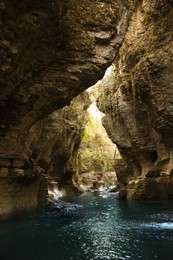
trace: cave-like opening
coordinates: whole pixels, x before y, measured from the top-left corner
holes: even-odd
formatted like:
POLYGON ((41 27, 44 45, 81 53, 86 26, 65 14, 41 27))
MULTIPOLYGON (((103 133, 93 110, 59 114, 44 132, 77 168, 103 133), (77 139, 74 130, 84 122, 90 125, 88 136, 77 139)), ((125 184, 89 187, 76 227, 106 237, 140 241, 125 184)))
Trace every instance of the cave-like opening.
MULTIPOLYGON (((59 114, 58 121, 61 117, 61 132, 54 145, 54 154, 50 159, 49 165, 47 169, 47 173, 49 176, 49 194, 56 197, 76 191, 82 192, 86 191, 102 189, 116 189, 117 183, 115 168, 115 160, 121 160, 121 156, 115 144, 112 142, 105 129, 102 122, 104 115, 99 109, 97 104, 101 88, 104 88, 104 84, 107 84, 112 76, 112 65, 106 71, 104 77, 91 87, 72 100, 70 106, 66 107, 61 110, 53 113, 56 120, 55 114, 59 114), (61 150, 57 149, 57 144, 61 146, 61 150), (63 167, 59 167, 61 163, 63 167)), ((47 158, 43 153, 41 161, 42 162, 47 158)))

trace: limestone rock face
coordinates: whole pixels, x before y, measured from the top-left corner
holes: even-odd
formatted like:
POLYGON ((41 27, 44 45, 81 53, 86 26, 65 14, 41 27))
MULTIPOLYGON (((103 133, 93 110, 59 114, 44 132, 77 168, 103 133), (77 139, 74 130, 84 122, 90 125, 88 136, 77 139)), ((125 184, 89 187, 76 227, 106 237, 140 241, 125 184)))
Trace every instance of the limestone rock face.
POLYGON ((46 173, 47 176, 50 181, 56 181, 59 189, 70 189, 75 190, 72 179, 73 175, 76 170, 76 154, 78 150, 82 137, 84 130, 84 126, 86 122, 86 110, 90 104, 90 101, 87 93, 85 92, 76 97, 72 102, 70 106, 67 106, 59 110, 54 112, 46 118, 40 121, 34 125, 31 129, 27 140, 28 144, 28 150, 30 150, 30 156, 38 166, 42 168, 46 173))
POLYGON ((141 199, 145 200, 158 199, 173 199, 173 188, 172 190, 173 182, 173 177, 171 176, 168 176, 164 177, 152 177, 145 179, 140 179, 132 181, 128 184, 128 188, 126 192, 126 197, 129 199, 141 200, 141 199))
MULTIPOLYGON (((160 0, 154 1, 145 0, 137 2, 139 4, 133 5, 133 14, 122 46, 115 60, 110 81, 104 83, 104 89, 99 101, 100 107, 106 114, 104 123, 111 138, 116 144, 129 167, 133 170, 133 178, 142 177, 149 177, 169 175, 172 173, 173 165, 172 149, 173 145, 173 61, 173 40, 173 33, 172 29, 173 23, 173 8, 172 1, 160 0)), ((145 186, 146 195, 149 184, 145 186)), ((158 184, 161 185, 163 177, 158 184)), ((147 178, 146 183, 151 182, 147 178)), ((132 4, 138 1, 131 1, 132 4)))
MULTIPOLYGON (((29 178, 19 175, 22 172, 18 170, 18 177, 13 174, 13 178, 12 176, 4 176, 1 171, 0 174, 0 220, 13 216, 18 215, 24 212, 28 212, 45 203, 45 197, 47 196, 46 187, 47 186, 46 179, 39 175, 34 181, 29 178)), ((4 168, 3 173, 7 172, 9 170, 6 168, 4 168)))
MULTIPOLYGON (((129 14, 130 14, 127 1, 111 0, 104 1, 100 0, 55 0, 51 1, 37 0, 0 0, 0 7, 0 93, 0 173, 3 177, 10 175, 11 169, 11 161, 18 160, 24 164, 31 161, 31 156, 35 153, 37 159, 37 153, 34 146, 32 151, 28 137, 38 122, 56 110, 61 108, 70 103, 72 99, 103 76, 105 70, 111 63, 121 45, 128 26, 129 14)), ((14 171, 23 175, 27 174, 22 165, 12 167, 14 171)), ((61 162, 64 161, 66 166, 68 160, 66 154, 64 159, 62 154, 59 160, 58 170, 61 167, 61 162)), ((73 135, 73 129, 69 128, 69 135, 73 135)), ((32 162, 30 169, 31 173, 33 169, 32 162)), ((40 133, 43 125, 40 123, 40 133)), ((54 146, 54 142, 52 142, 52 150, 54 146)), ((35 130, 37 135, 39 131, 35 130)), ((52 119, 48 119, 48 123, 52 119)))
MULTIPOLYGON (((157 193, 163 191, 160 185, 171 185, 173 172, 173 68, 173 5, 171 0, 122 0, 55 0, 51 1, 37 0, 0 0, 0 7, 0 89, 0 184, 8 190, 25 192, 23 186, 28 185, 24 197, 27 198, 27 194, 34 193, 32 202, 27 204, 32 206, 38 203, 37 196, 46 197, 45 193, 40 192, 40 187, 44 177, 42 168, 51 175, 57 170, 63 185, 71 181, 71 169, 73 156, 80 142, 82 127, 78 123, 74 126, 69 120, 63 133, 61 125, 66 121, 67 114, 73 118, 75 114, 67 112, 65 107, 62 118, 56 111, 69 104, 72 99, 103 76, 106 69, 114 59, 111 76, 103 82, 104 89, 99 99, 99 106, 106 115, 104 121, 108 134, 119 149, 124 159, 127 170, 119 169, 118 180, 127 187, 126 196, 131 198, 136 197, 136 193, 131 191, 138 185, 128 181, 137 179, 142 191, 138 193, 143 199, 145 193, 150 189, 150 185, 159 185, 156 193, 150 197, 157 197, 157 193), (69 173, 69 178, 62 178, 64 172, 69 173), (58 131, 63 135, 57 135, 58 131)), ((6 197, 7 204, 0 209, 0 215, 24 208, 22 200, 16 207, 12 207, 13 192, 9 192, 11 199, 3 191, 2 199, 6 197)))
POLYGON ((1 0, 1 28, 0 49, 1 53, 0 74, 1 93, 0 98, 0 153, 3 158, 7 154, 25 155, 25 140, 29 130, 33 124, 52 112, 68 104, 72 98, 94 83, 103 76, 105 70, 113 60, 118 49, 122 42, 128 23, 128 14, 126 1, 116 1, 110 0, 106 2, 98 0, 93 1, 89 0, 62 0, 46 1, 38 0, 34 1, 26 0, 21 1, 17 0, 1 0))

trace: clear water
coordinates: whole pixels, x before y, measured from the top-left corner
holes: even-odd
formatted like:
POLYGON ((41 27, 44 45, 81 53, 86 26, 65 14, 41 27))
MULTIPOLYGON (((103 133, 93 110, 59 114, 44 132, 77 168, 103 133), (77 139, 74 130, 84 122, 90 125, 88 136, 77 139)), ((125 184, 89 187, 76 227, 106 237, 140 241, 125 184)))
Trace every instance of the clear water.
POLYGON ((150 259, 169 260, 173 259, 173 201, 137 202, 133 202, 119 201, 112 196, 108 196, 105 194, 95 194, 91 193, 61 200, 60 205, 54 208, 45 210, 26 217, 1 223, 0 226, 0 260, 97 260, 110 260, 118 259, 122 260, 127 259, 137 260, 141 259, 145 260, 150 259))

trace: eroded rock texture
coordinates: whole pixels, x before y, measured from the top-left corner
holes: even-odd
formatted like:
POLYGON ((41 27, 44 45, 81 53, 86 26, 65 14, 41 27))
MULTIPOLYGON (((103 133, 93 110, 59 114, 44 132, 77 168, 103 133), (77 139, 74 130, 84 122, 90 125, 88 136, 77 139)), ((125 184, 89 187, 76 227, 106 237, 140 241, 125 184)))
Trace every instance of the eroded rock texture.
POLYGON ((112 61, 118 48, 122 41, 127 24, 127 14, 125 5, 119 1, 99 1, 81 0, 77 1, 73 0, 60 1, 62 0, 46 1, 38 0, 34 1, 26 0, 22 1, 14 0, 3 0, 1 3, 1 37, 0 41, 1 51, 0 77, 1 83, 0 106, 0 114, 1 124, 0 126, 1 140, 0 154, 4 155, 9 154, 26 155, 24 142, 29 129, 36 122, 52 112, 68 104, 72 98, 85 89, 93 84, 102 77, 106 68, 112 61))
POLYGON ((92 85, 103 76, 105 70, 111 63, 121 44, 128 25, 129 12, 126 1, 112 0, 103 1, 101 0, 55 0, 51 1, 37 0, 0 0, 0 7, 0 88, 0 170, 0 176, 7 173, 7 181, 11 180, 9 174, 17 172, 17 176, 27 174, 23 165, 27 164, 32 173, 34 167, 33 182, 38 171, 37 167, 30 157, 32 152, 27 140, 31 128, 40 120, 44 118, 54 111, 70 103, 70 100, 88 87, 92 85), (11 168, 11 161, 20 160, 22 165, 11 168), (3 160, 7 161, 6 165, 1 164, 3 160))
MULTIPOLYGON (((173 53, 173 33, 172 29, 173 25, 173 6, 172 1, 160 0, 155 1, 144 0, 142 1, 131 1, 133 5, 134 10, 125 39, 118 55, 114 63, 112 75, 110 77, 111 85, 108 81, 104 83, 104 90, 99 102, 102 110, 107 114, 104 123, 112 140, 116 143, 128 166, 132 170, 131 175, 131 179, 140 178, 158 177, 153 187, 163 183, 163 187, 157 189, 153 188, 153 196, 148 191, 151 180, 146 179, 133 183, 136 190, 138 189, 137 183, 143 187, 143 194, 141 198, 159 198, 163 196, 158 193, 164 191, 167 195, 162 197, 173 197, 170 191, 171 187, 173 167, 173 158, 172 154, 173 140, 173 53), (158 181, 159 176, 170 176, 162 178, 158 181), (169 184, 165 185, 167 179, 169 184)), ((133 193, 127 192, 127 197, 136 198, 140 198, 139 194, 133 193)), ((121 175, 119 175, 119 180, 121 183, 121 175)), ((130 174, 126 174, 127 180, 130 174)), ((132 182, 129 189, 132 189, 132 182)))
POLYGON ((91 103, 87 93, 83 92, 71 102, 71 105, 59 110, 54 112, 46 118, 40 121, 34 125, 31 129, 27 140, 28 144, 28 148, 30 151, 30 156, 38 166, 45 170, 49 183, 56 181, 59 189, 64 189, 67 193, 71 188, 71 191, 75 191, 75 187, 73 184, 73 176, 75 173, 77 165, 77 161, 76 154, 80 145, 82 137, 84 130, 84 126, 86 122, 86 111, 90 104, 91 103))
POLYGON ((20 172, 20 177, 19 175, 14 177, 7 178, 4 170, 1 169, 0 190, 0 220, 3 219, 7 218, 9 216, 15 216, 21 214, 23 214, 23 212, 27 212, 27 213, 41 205, 45 204, 45 198, 47 195, 47 184, 46 179, 45 179, 40 175, 36 178, 34 180, 29 176, 25 176, 21 175, 21 169, 20 172), (3 178, 2 175, 2 171, 3 173, 3 178))
POLYGON ((63 119, 55 111, 70 103, 72 99, 103 76, 105 70, 114 60, 113 71, 109 79, 104 82, 104 90, 99 102, 102 110, 106 113, 105 122, 108 132, 112 139, 117 145, 125 161, 120 162, 121 166, 127 164, 126 168, 119 167, 120 171, 117 175, 120 181, 129 188, 125 189, 125 196, 133 198, 147 197, 147 192, 151 182, 162 185, 151 197, 160 198, 159 191, 165 190, 165 197, 172 197, 171 186, 173 171, 173 158, 172 154, 173 140, 172 136, 173 126, 173 42, 173 5, 171 0, 131 0, 127 1, 113 0, 55 0, 51 1, 37 0, 0 0, 0 88, 0 184, 11 192, 1 192, 1 200, 6 202, 1 204, 0 214, 8 214, 25 208, 23 201, 15 207, 12 206, 13 191, 22 191, 24 186, 28 185, 28 192, 21 193, 26 203, 30 192, 31 203, 27 204, 32 208, 46 197, 45 192, 40 192, 45 184, 44 175, 46 171, 54 176, 55 171, 59 172, 59 179, 64 186, 71 178, 61 178, 66 171, 71 176, 71 168, 73 156, 80 142, 81 127, 70 125, 62 132, 61 124, 65 123, 65 113, 63 119), (64 144, 60 141, 65 133, 67 138, 64 144), (139 188, 143 191, 139 193, 133 192, 139 188), (61 138, 56 136, 57 132, 62 133, 61 138), (51 138, 49 134, 51 129, 53 132, 51 138), (132 181, 138 177, 138 181, 132 181), (47 118, 52 112, 55 113, 47 118))

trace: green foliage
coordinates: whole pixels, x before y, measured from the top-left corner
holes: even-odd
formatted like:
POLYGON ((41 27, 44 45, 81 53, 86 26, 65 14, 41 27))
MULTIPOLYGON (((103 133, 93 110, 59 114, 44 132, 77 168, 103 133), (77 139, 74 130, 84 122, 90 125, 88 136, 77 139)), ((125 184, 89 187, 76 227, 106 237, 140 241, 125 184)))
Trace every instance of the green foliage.
POLYGON ((142 13, 142 21, 145 23, 149 22, 151 19, 151 14, 150 14, 146 12, 144 13, 142 13))
POLYGON ((103 172, 114 171, 114 156, 115 146, 108 137, 102 125, 100 120, 97 118, 93 118, 91 114, 88 114, 87 123, 85 126, 84 134, 81 143, 78 153, 78 171, 81 172, 92 172, 90 171, 99 172, 103 172))

